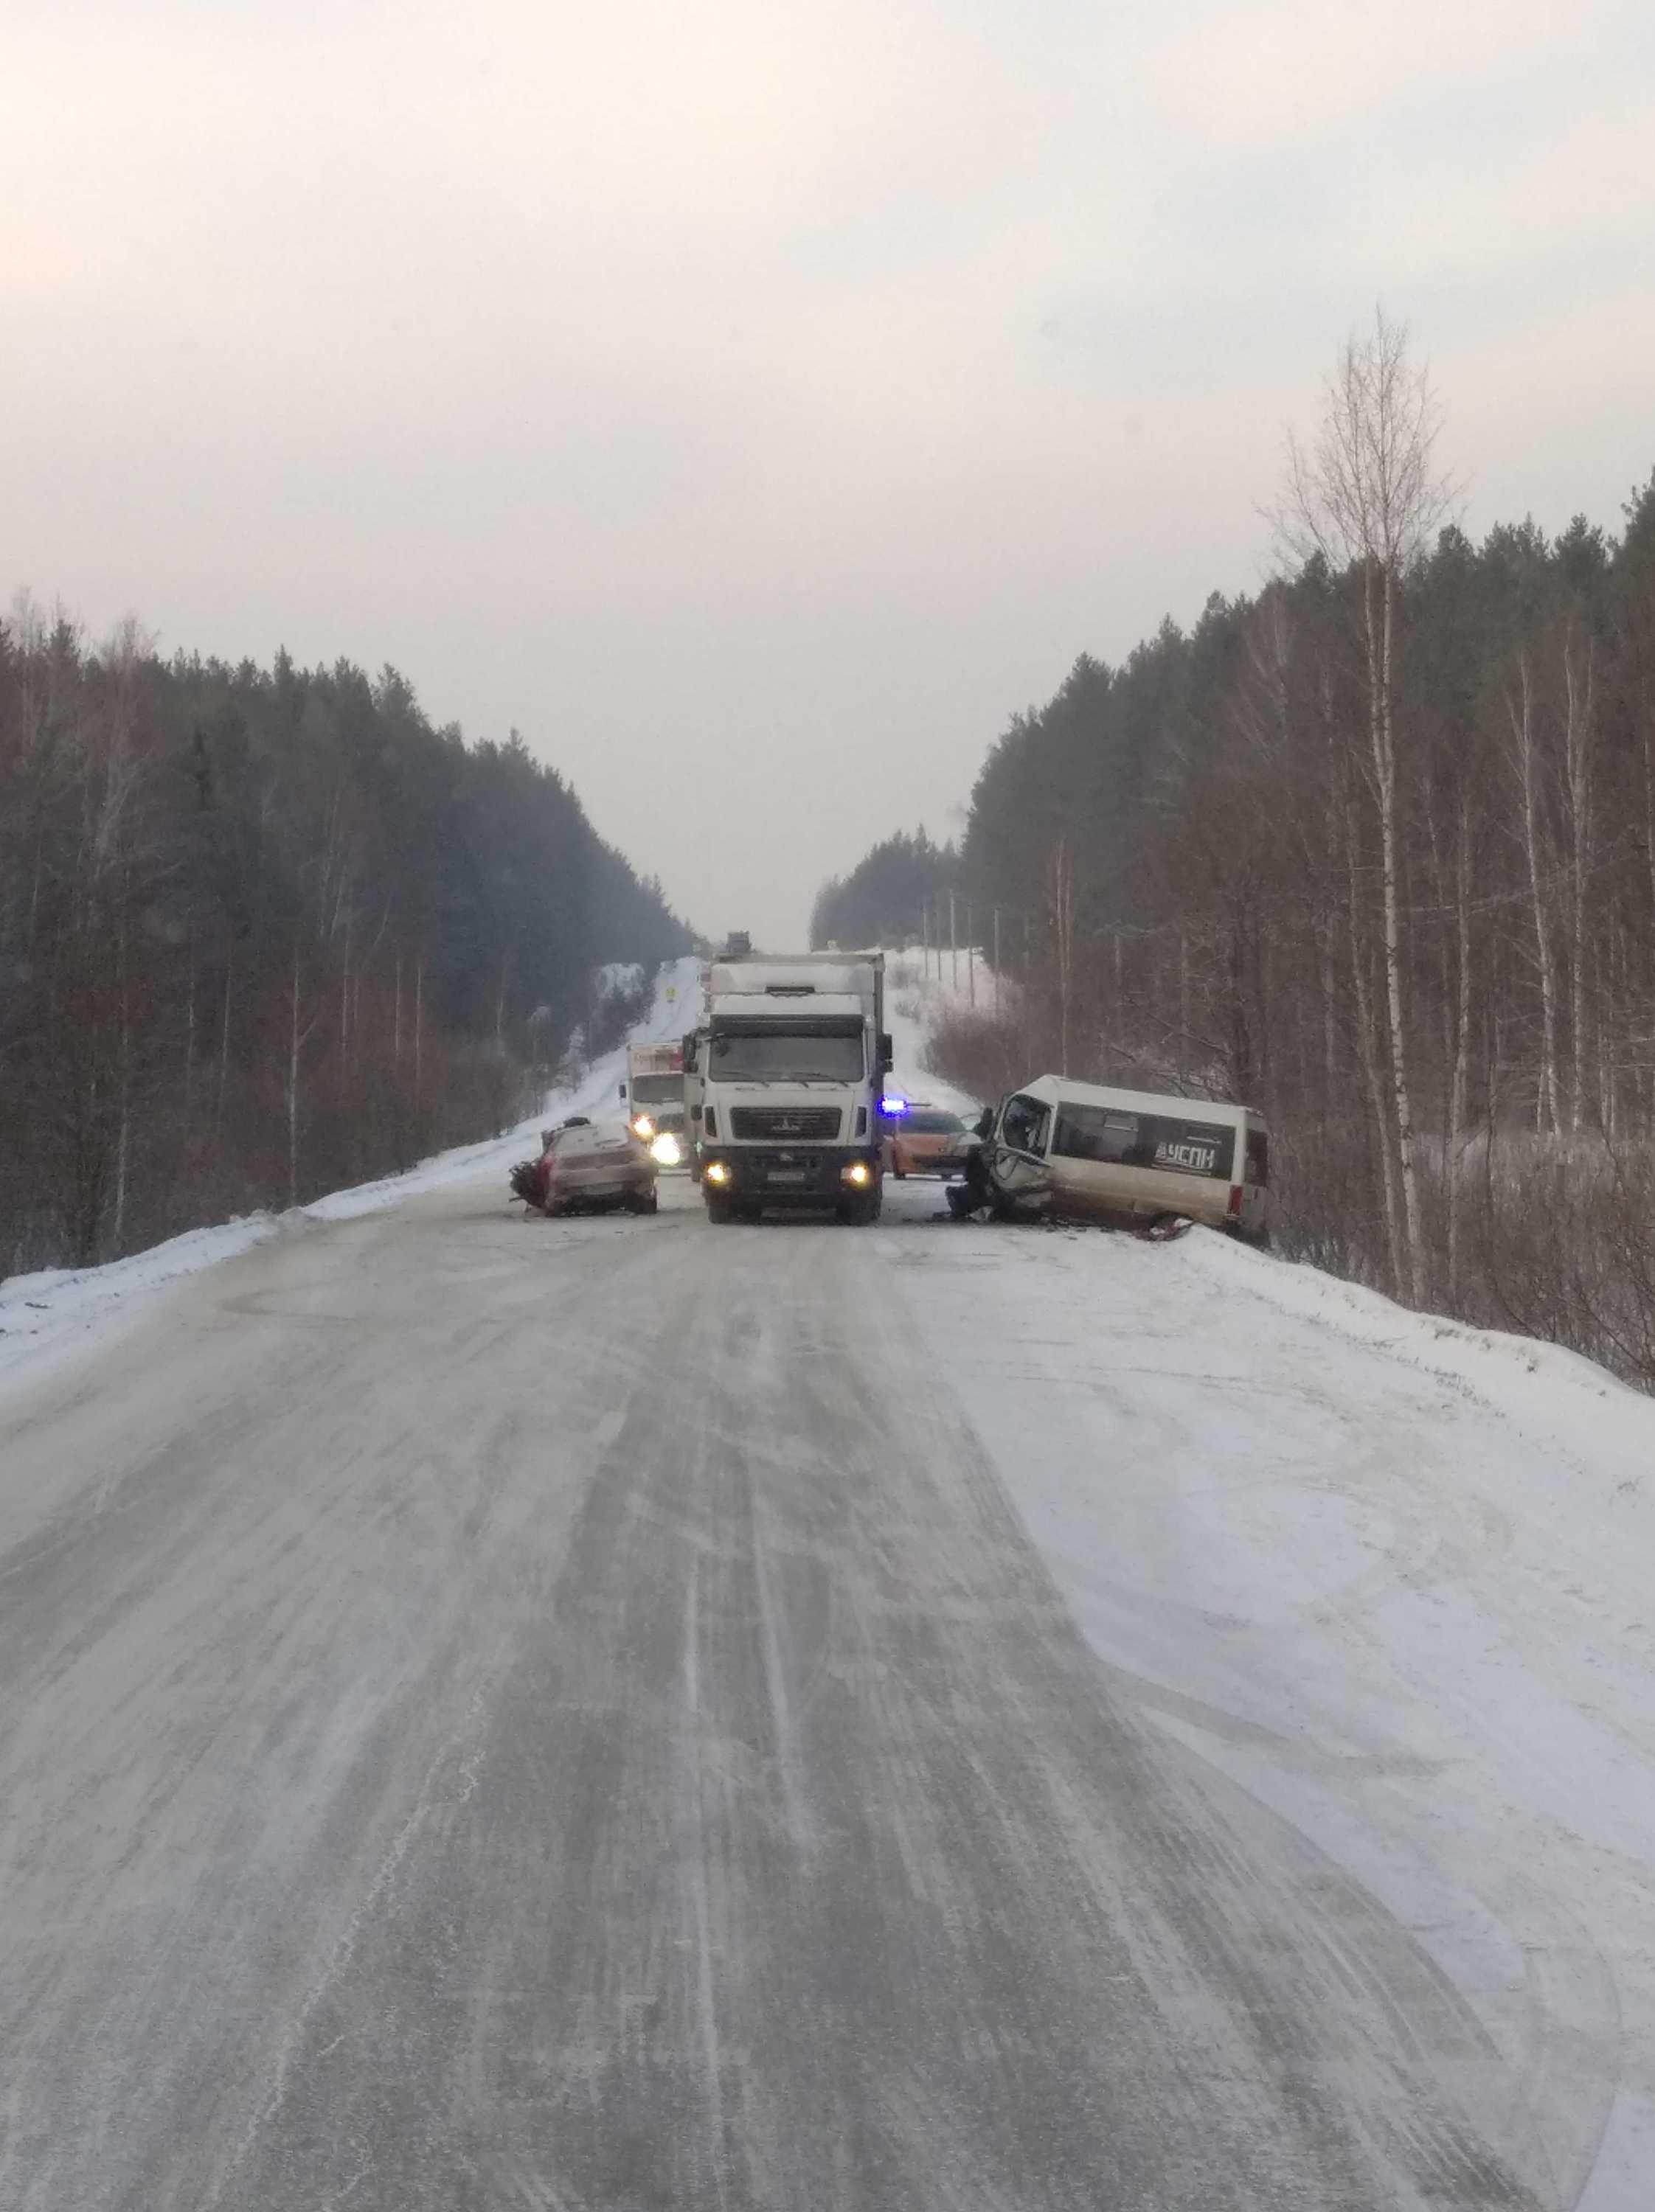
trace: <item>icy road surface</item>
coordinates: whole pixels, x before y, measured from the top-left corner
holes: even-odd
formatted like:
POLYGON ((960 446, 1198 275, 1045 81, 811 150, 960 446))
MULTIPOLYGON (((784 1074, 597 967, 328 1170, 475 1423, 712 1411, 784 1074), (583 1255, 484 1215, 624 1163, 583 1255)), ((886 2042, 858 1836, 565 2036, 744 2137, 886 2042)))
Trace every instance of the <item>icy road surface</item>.
POLYGON ((1268 2212, 1511 2206, 1640 2212, 1655 2200, 1652 2072, 1655 1410, 1577 1364, 1454 1335, 1201 1236, 1178 1244, 938 1224, 934 1185, 889 1186, 885 1224, 708 1228, 687 1183, 664 1183, 660 1217, 551 1224, 507 1207, 498 1172, 269 1243, 154 1294, 152 1310, 98 1352, 13 1379, 0 1409, 0 2203, 9 2212, 365 2211, 1268 2212))

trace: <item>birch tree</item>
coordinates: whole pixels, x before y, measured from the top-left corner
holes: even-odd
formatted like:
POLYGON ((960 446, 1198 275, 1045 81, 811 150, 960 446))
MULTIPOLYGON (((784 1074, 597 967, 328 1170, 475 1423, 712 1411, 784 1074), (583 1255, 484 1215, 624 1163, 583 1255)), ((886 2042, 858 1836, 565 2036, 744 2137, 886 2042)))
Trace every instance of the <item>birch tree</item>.
POLYGON ((1589 891, 1591 865, 1595 708, 1595 658, 1591 639, 1578 640, 1571 620, 1562 644, 1565 698, 1564 763, 1570 822, 1572 975, 1571 979, 1571 1036, 1573 1076, 1570 1108, 1571 1131, 1578 1136, 1583 1127, 1588 1085, 1586 984, 1589 949, 1589 891))
POLYGON ((1557 1133, 1561 1121, 1558 1075, 1556 964, 1548 907, 1548 862, 1542 853, 1539 767, 1534 691, 1529 654, 1524 651, 1518 655, 1517 694, 1506 691, 1506 709, 1512 738, 1512 754, 1522 795, 1524 840, 1542 1005, 1542 1057, 1536 1097, 1536 1127, 1540 1133, 1557 1133))
POLYGON ((1286 488, 1275 516, 1281 544, 1300 564, 1318 555, 1335 572, 1353 571, 1360 593, 1360 636, 1366 707, 1366 753, 1379 830, 1383 960, 1390 1104, 1400 1184, 1407 1292, 1416 1304, 1427 1296, 1427 1263, 1420 1203, 1409 1061, 1409 1019, 1399 887, 1398 599, 1402 580, 1452 506, 1453 488, 1434 468, 1439 413, 1426 370, 1410 362, 1406 326, 1391 321, 1380 309, 1371 336, 1348 339, 1325 386, 1321 421, 1308 445, 1289 434, 1286 488))

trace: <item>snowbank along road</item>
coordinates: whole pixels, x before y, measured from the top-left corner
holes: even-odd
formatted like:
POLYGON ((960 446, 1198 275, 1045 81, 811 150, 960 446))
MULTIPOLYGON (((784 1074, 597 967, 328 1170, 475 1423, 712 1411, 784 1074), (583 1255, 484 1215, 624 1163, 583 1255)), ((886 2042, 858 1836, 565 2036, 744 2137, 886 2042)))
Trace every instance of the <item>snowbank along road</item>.
POLYGON ((548 1222, 507 1206, 498 1160, 387 1210, 276 1238, 167 1289, 100 1354, 14 1375, 0 1409, 0 2205, 40 2212, 224 2207, 1012 2212, 1497 2206, 1631 2212, 1655 2203, 1655 1904, 1652 1900, 1655 1410, 1577 1363, 1433 1324, 1201 1235, 1163 1249, 1113 1237, 944 1224, 934 1185, 889 1187, 883 1224, 708 1228, 688 1183, 665 1181, 659 1218, 548 1222))

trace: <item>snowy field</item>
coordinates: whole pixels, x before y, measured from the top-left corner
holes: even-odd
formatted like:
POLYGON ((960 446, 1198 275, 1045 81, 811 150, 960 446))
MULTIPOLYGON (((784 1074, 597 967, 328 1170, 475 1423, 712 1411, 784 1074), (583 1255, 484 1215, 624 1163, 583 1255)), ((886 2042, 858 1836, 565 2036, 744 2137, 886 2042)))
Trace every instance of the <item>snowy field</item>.
MULTIPOLYGON (((1552 2212, 1647 2212, 1655 2203, 1655 1405, 1566 1352, 1406 1312, 1378 1296, 1196 1231, 1171 1247, 1092 1231, 949 1224, 934 1183, 890 1185, 878 1229, 706 1228, 688 1184, 677 1180, 659 1222, 508 1223, 502 1178, 540 1118, 518 1132, 286 1216, 203 1231, 108 1270, 9 1284, 0 1294, 0 1413, 23 1416, 43 1376, 142 1319, 165 1316, 173 1279, 265 1243, 351 1235, 356 1218, 408 1206, 411 1231, 487 1249, 507 1285, 572 1255, 604 1297, 610 1267, 638 1269, 657 1236, 677 1286, 662 1311, 663 1345, 769 1279, 795 1289, 807 1338, 843 1359, 860 1316, 877 1311, 883 1345, 861 1375, 906 1395, 910 1449, 981 1456, 1098 1664, 1110 1705, 1196 1787, 1234 1854, 1207 1840, 1194 1858, 1244 1918, 1269 1892, 1295 1936, 1289 1987, 1256 1968, 1269 2005, 1371 2022, 1317 2056, 1330 2094, 1372 2103, 1382 2069, 1371 2021, 1391 2023, 1399 2099, 1419 2066, 1525 2195, 1444 2171, 1439 2189, 1397 2185, 1397 2205, 1534 2204, 1552 2212)), ((777 1333, 765 1418, 809 1513, 809 1439, 787 1431, 799 1375, 781 1310, 761 1299, 745 1326, 777 1333)), ((780 1599, 765 1650, 801 1832, 812 1832, 803 1708, 791 1723, 780 1690, 800 1626, 780 1599)), ((892 1007, 899 1086, 916 1099, 972 1109, 922 1069, 922 1024, 892 1007)), ((676 1037, 694 1018, 695 963, 666 974, 642 1036, 676 1037)), ((594 1110, 615 1096, 618 1054, 547 1111, 594 1110)), ((823 1575, 853 1566, 836 1521, 822 1535, 823 1575)), ((719 1381, 721 1422, 739 1407, 740 1358, 719 1381)), ((60 1468, 41 1477, 39 1512, 56 1511, 60 1468)), ((690 1404, 699 1368, 676 1384, 690 1404)))

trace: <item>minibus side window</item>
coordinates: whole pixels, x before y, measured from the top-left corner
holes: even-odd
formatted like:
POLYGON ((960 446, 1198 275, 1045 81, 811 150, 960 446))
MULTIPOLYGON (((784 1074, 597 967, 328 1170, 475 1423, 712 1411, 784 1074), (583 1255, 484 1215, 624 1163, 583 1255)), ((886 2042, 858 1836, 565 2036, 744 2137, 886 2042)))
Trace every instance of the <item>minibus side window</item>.
POLYGON ((1269 1184, 1269 1142, 1267 1133, 1261 1130, 1249 1130, 1246 1138, 1245 1165, 1244 1178, 1247 1182, 1261 1188, 1267 1188, 1269 1184))
POLYGON ((1140 1144, 1139 1116, 1132 1113, 1071 1102, 1059 1102, 1052 1144, 1053 1155, 1104 1164, 1130 1162, 1140 1144))
POLYGON ((1039 1100, 1019 1095, 1008 1101, 1001 1114, 999 1132, 1000 1140, 1014 1150, 1044 1156, 1048 1123, 1048 1109, 1039 1100))

